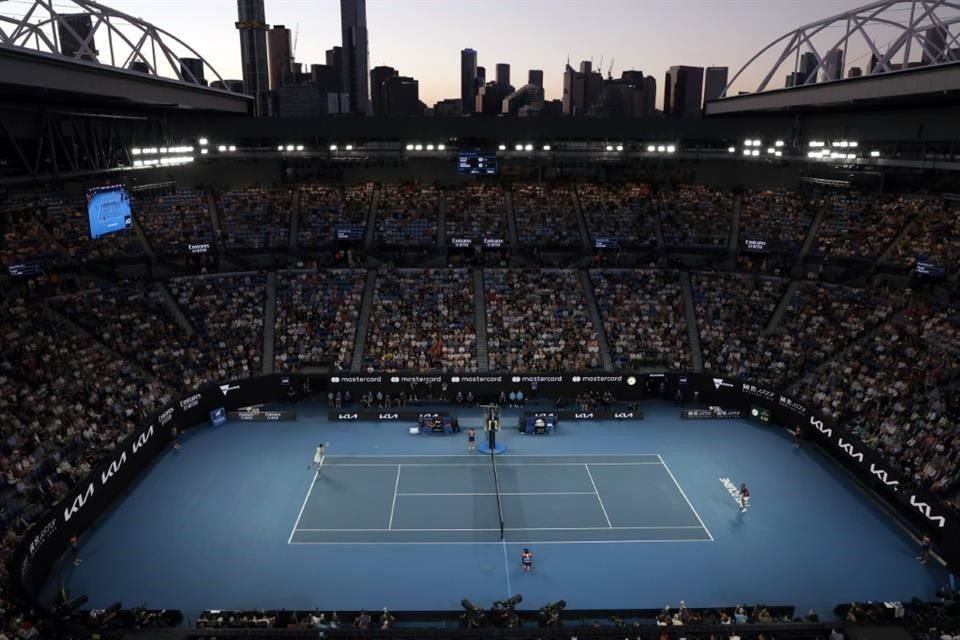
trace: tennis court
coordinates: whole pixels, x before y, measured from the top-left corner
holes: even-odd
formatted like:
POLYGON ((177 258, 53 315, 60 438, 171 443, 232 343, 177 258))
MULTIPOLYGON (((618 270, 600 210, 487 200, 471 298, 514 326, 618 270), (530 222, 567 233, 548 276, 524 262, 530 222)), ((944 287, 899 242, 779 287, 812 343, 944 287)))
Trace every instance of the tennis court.
POLYGON ((327 456, 311 483, 289 536, 288 544, 363 544, 498 543, 502 540, 515 543, 706 542, 714 540, 662 457, 657 454, 619 455, 497 456, 495 467, 489 456, 479 454, 439 456, 327 456))

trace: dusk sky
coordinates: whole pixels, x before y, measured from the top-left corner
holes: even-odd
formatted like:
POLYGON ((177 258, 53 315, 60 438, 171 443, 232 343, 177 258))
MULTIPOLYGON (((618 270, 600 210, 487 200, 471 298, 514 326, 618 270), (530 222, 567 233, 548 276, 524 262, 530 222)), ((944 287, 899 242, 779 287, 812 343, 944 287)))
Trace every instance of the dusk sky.
MULTIPOLYGON (((591 57, 596 68, 602 55, 604 76, 612 60, 614 77, 626 69, 639 69, 658 80, 658 104, 662 103, 663 74, 671 64, 729 66, 731 75, 753 54, 775 38, 796 27, 865 4, 863 0, 393 0, 367 0, 370 66, 387 65, 419 80, 420 98, 430 106, 439 99, 459 96, 459 51, 467 46, 478 50, 479 64, 486 67, 490 78, 497 62, 511 63, 512 85, 523 85, 529 68, 543 69, 547 99, 561 98, 563 68, 568 57, 574 66, 591 57)), ((175 34, 196 48, 226 78, 241 78, 239 39, 233 24, 237 17, 237 0, 102 0, 104 4, 145 19, 175 34)), ((324 63, 324 50, 341 43, 338 0, 266 0, 267 23, 299 28, 295 59, 305 63, 324 63)), ((736 89, 753 90, 767 68, 758 67, 736 89)), ((848 63, 866 66, 866 61, 848 54, 848 63)), ((782 87, 784 73, 773 84, 782 87)))

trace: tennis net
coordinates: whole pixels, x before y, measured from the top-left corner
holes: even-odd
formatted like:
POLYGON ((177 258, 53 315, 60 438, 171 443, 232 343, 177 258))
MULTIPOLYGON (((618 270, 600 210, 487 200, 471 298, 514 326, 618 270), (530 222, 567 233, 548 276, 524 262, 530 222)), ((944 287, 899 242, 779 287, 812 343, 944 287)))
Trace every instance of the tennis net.
POLYGON ((504 520, 502 507, 500 487, 495 454, 491 449, 490 455, 492 464, 495 485, 497 502, 500 528, 500 540, 504 540, 504 520))

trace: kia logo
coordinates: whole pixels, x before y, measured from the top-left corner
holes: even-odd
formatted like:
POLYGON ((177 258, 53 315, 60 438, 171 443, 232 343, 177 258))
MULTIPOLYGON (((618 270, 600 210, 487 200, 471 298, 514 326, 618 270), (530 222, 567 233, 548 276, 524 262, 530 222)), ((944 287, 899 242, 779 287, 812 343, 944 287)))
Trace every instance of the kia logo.
POLYGON ((842 438, 838 438, 838 446, 848 454, 851 458, 855 459, 859 462, 863 462, 863 454, 856 452, 854 448, 851 444, 843 442, 842 438))
POLYGON ((634 414, 631 412, 627 412, 623 413, 615 413, 614 416, 615 419, 628 419, 633 418, 634 414))
POLYGON ((123 452, 120 458, 111 462, 108 468, 101 473, 101 482, 105 485, 126 461, 126 452, 123 452))
POLYGON ((399 415, 395 413, 383 413, 379 414, 379 419, 384 420, 395 420, 399 419, 399 415))
POLYGON ((358 419, 358 414, 339 414, 338 417, 339 420, 354 420, 358 419))
POLYGON ((881 480, 885 485, 890 486, 898 486, 900 482, 893 480, 889 480, 887 471, 883 469, 878 469, 875 464, 871 463, 870 468, 871 473, 881 480))
POLYGON ((938 523, 938 528, 944 528, 946 522, 944 516, 931 516, 931 507, 925 502, 916 502, 916 496, 911 495, 910 500, 910 504, 918 509, 928 520, 938 523))
POLYGON ((811 416, 810 419, 810 424, 816 428, 822 433, 828 437, 832 437, 832 429, 825 427, 822 421, 818 420, 811 416))
POLYGON ((576 419, 591 419, 594 417, 594 413, 576 413, 575 416, 576 419))
POLYGON ((95 492, 95 487, 93 483, 90 483, 85 493, 77 495, 70 507, 65 508, 64 513, 64 521, 67 522, 84 506, 86 502, 95 492))
POLYGON ((147 431, 142 433, 133 444, 132 449, 133 449, 133 453, 137 453, 140 448, 152 437, 154 433, 154 428, 151 424, 147 431))

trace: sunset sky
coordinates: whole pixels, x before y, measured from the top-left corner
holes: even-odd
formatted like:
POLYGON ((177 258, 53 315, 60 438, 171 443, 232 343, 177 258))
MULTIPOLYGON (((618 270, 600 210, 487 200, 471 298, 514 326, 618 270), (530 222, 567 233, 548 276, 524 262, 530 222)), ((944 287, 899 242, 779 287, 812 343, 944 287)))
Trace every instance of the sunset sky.
MULTIPOLYGON (((563 67, 568 57, 575 67, 583 59, 592 59, 596 68, 602 56, 604 76, 612 61, 614 76, 626 69, 639 69, 658 80, 658 104, 662 103, 662 86, 665 69, 674 64, 729 66, 731 75, 764 45, 796 27, 864 4, 863 0, 457 0, 367 0, 370 66, 388 65, 420 80, 420 99, 429 105, 440 99, 459 96, 459 51, 467 46, 478 50, 479 64, 492 71, 498 61, 511 63, 512 84, 523 85, 529 68, 543 69, 547 98, 561 97, 563 67)), ((101 0, 105 4, 151 22, 183 39, 205 57, 225 78, 241 78, 239 38, 234 26, 237 15, 237 0, 101 0)), ((294 57, 303 63, 324 63, 324 50, 341 43, 338 0, 266 0, 267 22, 299 30, 294 57)), ((770 65, 755 67, 735 89, 753 90, 770 65)), ((849 63, 866 66, 866 60, 848 54, 849 63)), ((782 86, 784 72, 776 74, 775 86, 782 86)), ((822 35, 840 37, 835 29, 822 35)))

